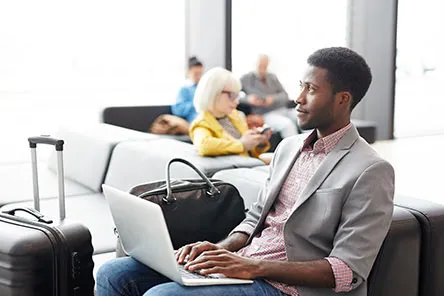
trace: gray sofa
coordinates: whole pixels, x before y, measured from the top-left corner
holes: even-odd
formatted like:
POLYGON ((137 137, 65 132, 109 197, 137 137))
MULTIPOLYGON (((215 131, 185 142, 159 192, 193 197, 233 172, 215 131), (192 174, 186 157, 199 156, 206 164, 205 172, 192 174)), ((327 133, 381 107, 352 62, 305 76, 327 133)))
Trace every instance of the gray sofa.
MULTIPOLYGON (((164 178, 165 174, 164 169, 167 162, 173 157, 182 157, 192 162, 208 176, 233 183, 239 190, 245 201, 246 207, 251 206, 262 187, 267 174, 267 167, 259 160, 241 156, 199 157, 191 144, 103 124, 83 129, 62 128, 57 135, 66 140, 65 157, 67 218, 83 222, 91 231, 95 250, 94 260, 98 265, 114 256, 116 238, 113 232, 114 225, 106 201, 101 192, 101 184, 105 183, 124 191, 137 184, 164 178)), ((367 283, 369 287, 369 295, 442 295, 444 269, 442 263, 444 256, 444 211, 442 206, 432 204, 421 200, 397 197, 395 201, 397 205, 393 217, 391 228, 376 261, 367 283)), ((30 163, 0 164, 0 178, 6 180, 0 194, 0 205, 5 209, 20 206, 32 206, 31 168, 30 163)), ((54 168, 54 157, 51 156, 49 163, 40 163, 40 185, 42 197, 41 210, 46 215, 56 217, 58 212, 56 196, 57 190, 54 168)), ((186 178, 195 177, 195 172, 179 164, 173 168, 172 178, 186 178)))
MULTIPOLYGON (((107 124, 98 124, 81 127, 62 127, 54 136, 65 140, 64 153, 65 188, 67 196, 75 196, 96 193, 101 191, 100 187, 104 180, 113 149, 119 142, 131 140, 150 140, 160 138, 154 135, 135 131, 107 124)), ((31 200, 32 194, 31 163, 29 158, 29 162, 4 164, 0 165, 0 175, 5 185, 0 193, 0 206, 13 202, 27 201, 31 200)), ((39 171, 40 195, 42 199, 51 199, 57 197, 56 160, 54 152, 48 162, 39 161, 38 166, 39 171)))
MULTIPOLYGON (((87 128, 73 127, 63 127, 55 135, 65 141, 64 156, 67 218, 77 220, 85 224, 91 231, 95 255, 116 251, 116 238, 113 231, 113 221, 107 204, 101 191, 101 185, 104 183, 122 190, 128 190, 139 183, 152 181, 165 178, 164 168, 168 161, 175 157, 182 157, 191 161, 202 171, 210 177, 217 171, 233 168, 263 166, 263 162, 257 159, 239 156, 202 157, 197 154, 192 144, 164 138, 153 135, 106 124, 98 124, 87 128)), ((15 207, 33 207, 32 192, 31 163, 19 163, 0 165, 0 178, 7 181, 0 194, 0 205, 4 211, 15 207)), ((48 163, 39 163, 39 183, 41 200, 41 211, 46 215, 54 218, 58 216, 56 165, 55 153, 50 156, 48 163)), ((195 172, 184 166, 174 165, 172 172, 172 178, 188 178, 196 176, 195 172)))

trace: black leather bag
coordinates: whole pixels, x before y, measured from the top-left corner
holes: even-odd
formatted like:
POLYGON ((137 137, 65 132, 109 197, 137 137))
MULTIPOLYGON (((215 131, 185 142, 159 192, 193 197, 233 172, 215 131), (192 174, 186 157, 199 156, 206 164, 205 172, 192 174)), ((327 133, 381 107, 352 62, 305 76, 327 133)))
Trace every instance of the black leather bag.
POLYGON ((162 209, 174 248, 177 249, 186 244, 205 240, 215 243, 225 238, 245 217, 245 207, 243 199, 236 187, 231 184, 218 180, 209 179, 202 172, 189 162, 183 159, 177 158, 170 160, 166 167, 166 180, 152 182, 135 186, 129 192, 148 201, 158 204, 162 209), (197 179, 188 179, 171 181, 170 174, 170 169, 171 163, 179 162, 187 165, 197 172, 201 178, 197 179))

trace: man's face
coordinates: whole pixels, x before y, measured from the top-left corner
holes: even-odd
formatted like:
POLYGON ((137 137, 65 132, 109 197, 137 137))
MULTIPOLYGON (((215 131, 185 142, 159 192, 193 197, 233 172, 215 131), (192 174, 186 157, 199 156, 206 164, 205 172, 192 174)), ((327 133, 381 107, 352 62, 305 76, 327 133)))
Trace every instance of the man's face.
POLYGON ((268 67, 269 61, 267 56, 262 56, 260 57, 259 57, 257 65, 257 72, 259 76, 259 77, 263 78, 266 76, 268 67))
POLYGON ((188 74, 190 80, 192 81, 196 84, 199 82, 202 76, 203 72, 203 67, 201 66, 194 66, 190 68, 188 74))
POLYGON ((306 130, 312 129, 327 130, 334 124, 338 108, 335 101, 336 99, 331 85, 327 78, 327 70, 319 67, 309 66, 305 73, 303 78, 300 82, 301 90, 300 94, 296 100, 297 120, 300 128, 306 130))

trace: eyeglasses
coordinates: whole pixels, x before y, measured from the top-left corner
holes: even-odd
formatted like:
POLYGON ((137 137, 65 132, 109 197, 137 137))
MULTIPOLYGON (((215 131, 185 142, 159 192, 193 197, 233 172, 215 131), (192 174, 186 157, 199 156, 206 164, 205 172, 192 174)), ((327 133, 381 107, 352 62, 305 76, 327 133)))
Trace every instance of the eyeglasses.
POLYGON ((229 98, 231 101, 235 101, 238 97, 238 93, 236 92, 227 91, 224 90, 220 92, 223 93, 227 94, 229 98))

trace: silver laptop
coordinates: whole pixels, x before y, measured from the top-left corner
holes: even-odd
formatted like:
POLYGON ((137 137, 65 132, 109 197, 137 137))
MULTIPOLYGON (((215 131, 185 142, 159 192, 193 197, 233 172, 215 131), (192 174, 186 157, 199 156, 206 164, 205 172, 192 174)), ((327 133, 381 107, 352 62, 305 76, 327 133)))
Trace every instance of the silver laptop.
POLYGON ((253 280, 246 280, 229 278, 219 275, 203 276, 197 273, 193 273, 185 270, 182 265, 177 264, 172 244, 160 206, 154 203, 146 201, 128 193, 111 187, 106 185, 102 185, 103 190, 110 207, 111 212, 121 240, 124 251, 132 257, 167 277, 180 284, 187 286, 216 285, 231 284, 251 284, 253 280))

